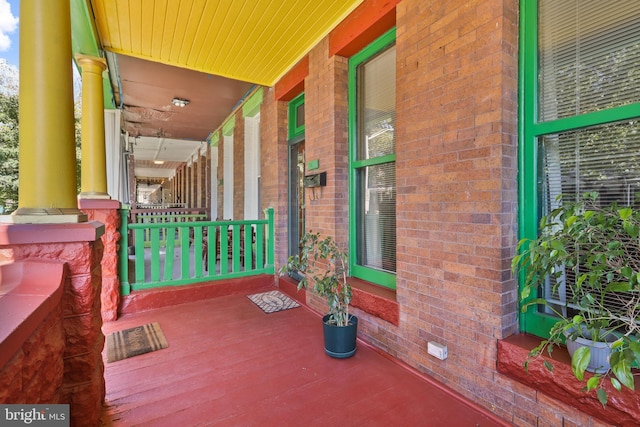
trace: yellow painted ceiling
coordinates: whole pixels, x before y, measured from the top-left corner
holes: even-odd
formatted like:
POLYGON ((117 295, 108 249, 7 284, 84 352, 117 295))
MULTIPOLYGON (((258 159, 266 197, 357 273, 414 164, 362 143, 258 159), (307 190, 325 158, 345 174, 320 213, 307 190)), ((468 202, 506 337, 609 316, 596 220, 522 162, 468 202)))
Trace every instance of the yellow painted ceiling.
POLYGON ((272 86, 316 44, 364 0, 90 0, 102 48, 113 52, 267 86, 272 86))

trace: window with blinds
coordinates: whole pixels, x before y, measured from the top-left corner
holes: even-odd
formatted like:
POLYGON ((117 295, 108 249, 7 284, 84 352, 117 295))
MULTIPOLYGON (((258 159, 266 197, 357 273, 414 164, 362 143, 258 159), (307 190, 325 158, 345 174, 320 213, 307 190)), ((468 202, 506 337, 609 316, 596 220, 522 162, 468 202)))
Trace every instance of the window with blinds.
POLYGON ((640 98, 640 2, 633 0, 602 1, 598 0, 572 0, 568 1, 542 0, 539 4, 539 98, 540 120, 545 121, 574 116, 638 102, 640 98))
MULTIPOLYGON (((525 42, 523 68, 524 96, 522 100, 525 128, 522 153, 525 157, 521 198, 525 204, 520 208, 526 211, 533 207, 531 196, 535 195, 536 208, 535 215, 523 214, 531 221, 523 227, 532 232, 537 229, 537 220, 557 206, 557 197, 561 194, 564 200, 574 201, 586 192, 599 192, 598 203, 640 207, 640 0, 624 0, 605 2, 594 0, 527 0, 523 10, 538 14, 536 34, 524 34, 525 42), (531 109, 527 107, 527 99, 534 99, 531 109), (528 149, 527 144, 535 144, 535 150, 528 149), (527 77, 527 73, 536 73, 534 78, 527 77)), ((560 285, 557 291, 543 296, 564 312, 571 309, 570 289, 560 285)), ((568 283, 575 279, 568 272, 564 279, 568 283)), ((536 328, 528 329, 525 321, 525 331, 536 333, 536 328)))
POLYGON ((389 287, 395 287, 396 257, 396 184, 395 155, 396 67, 395 30, 380 41, 350 60, 350 125, 355 131, 351 132, 350 166, 352 179, 351 194, 352 264, 351 275, 389 287))

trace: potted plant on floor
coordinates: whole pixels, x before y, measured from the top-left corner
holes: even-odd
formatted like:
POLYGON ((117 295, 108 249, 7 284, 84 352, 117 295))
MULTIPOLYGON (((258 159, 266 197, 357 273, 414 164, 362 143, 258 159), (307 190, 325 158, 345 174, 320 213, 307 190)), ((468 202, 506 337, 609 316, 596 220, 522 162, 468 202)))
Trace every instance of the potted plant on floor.
POLYGON ((289 257, 287 264, 280 269, 280 275, 296 272, 302 276, 298 284, 298 290, 308 287, 310 279, 313 283, 313 289, 318 295, 327 299, 329 313, 323 317, 323 324, 325 347, 325 352, 330 356, 337 358, 346 358, 355 354, 356 348, 357 318, 349 313, 349 306, 352 296, 352 289, 347 281, 348 273, 348 252, 338 245, 330 235, 322 239, 319 233, 308 232, 302 237, 300 254, 289 257))
MULTIPOLYGON (((585 193, 577 203, 558 199, 560 206, 541 219, 538 239, 521 239, 517 253, 512 262, 513 271, 522 271, 523 283, 520 297, 523 312, 533 306, 544 306, 559 319, 549 331, 550 336, 529 353, 532 358, 538 356, 546 349, 550 355, 554 346, 566 343, 571 357, 571 366, 574 376, 583 382, 585 370, 595 374, 586 380, 586 391, 595 390, 602 405, 606 405, 608 397, 603 385, 608 377, 615 389, 634 388, 634 378, 632 368, 640 363, 640 211, 602 202, 596 193, 585 193), (560 292, 566 295, 566 302, 551 302, 560 292), (536 297, 540 295, 551 295, 551 298, 536 297)), ((548 369, 552 370, 552 364, 544 362, 548 369)))

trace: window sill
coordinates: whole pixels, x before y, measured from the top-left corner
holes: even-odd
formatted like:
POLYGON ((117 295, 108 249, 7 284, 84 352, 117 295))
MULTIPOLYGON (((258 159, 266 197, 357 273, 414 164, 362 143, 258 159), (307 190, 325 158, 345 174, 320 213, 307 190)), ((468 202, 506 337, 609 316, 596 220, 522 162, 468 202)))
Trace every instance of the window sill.
MULTIPOLYGON (((586 384, 575 379, 571 370, 571 363, 570 358, 565 348, 555 348, 551 357, 546 353, 537 360, 530 361, 527 372, 522 365, 527 358, 530 351, 540 343, 539 338, 526 334, 516 334, 498 342, 497 371, 513 379, 564 403, 572 406, 585 413, 595 417, 605 422, 617 425, 634 425, 640 417, 640 379, 636 376, 635 392, 626 388, 619 392, 612 387, 609 381, 605 381, 605 389, 610 397, 605 409, 599 402, 594 391, 587 393, 581 390, 586 384), (554 368, 552 372, 548 371, 544 365, 545 360, 551 362, 554 368)), ((592 374, 586 373, 586 377, 592 374)))
POLYGON ((351 284, 353 293, 351 305, 388 322, 397 326, 399 323, 399 304, 397 303, 395 290, 386 288, 355 278, 349 278, 348 282, 351 284))
MULTIPOLYGON (((397 326, 399 323, 399 306, 396 300, 396 293, 393 289, 384 288, 362 280, 354 278, 349 278, 353 293, 351 306, 357 308, 397 326)), ((306 305, 306 290, 297 291, 297 282, 288 276, 283 276, 279 278, 278 285, 282 291, 298 301, 306 305)))
POLYGON ((4 367, 7 362, 11 359, 48 315, 52 311, 58 306, 62 298, 63 288, 63 264, 53 262, 23 261, 0 266, 0 368, 4 367))

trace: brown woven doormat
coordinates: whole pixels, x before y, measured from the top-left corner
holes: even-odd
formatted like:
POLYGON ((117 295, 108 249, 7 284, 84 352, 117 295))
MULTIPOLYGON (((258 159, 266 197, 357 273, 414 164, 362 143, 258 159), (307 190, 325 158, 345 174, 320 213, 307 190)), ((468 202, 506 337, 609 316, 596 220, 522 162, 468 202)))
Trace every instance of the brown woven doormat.
POLYGON ((109 335, 106 340, 107 348, 107 362, 112 362, 132 357, 168 347, 166 339, 158 323, 148 324, 116 332, 109 335))

